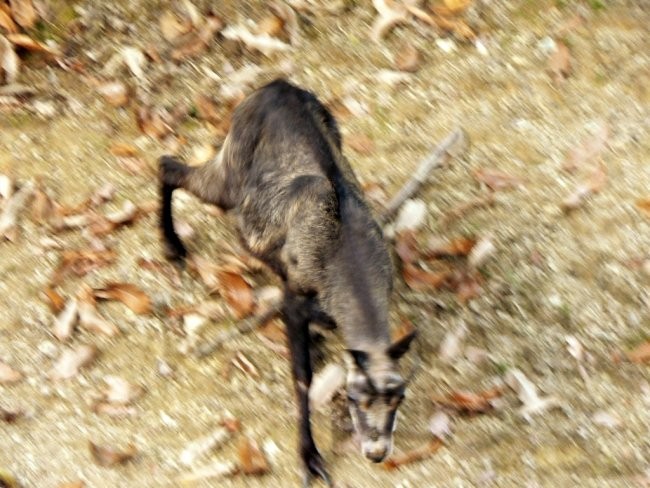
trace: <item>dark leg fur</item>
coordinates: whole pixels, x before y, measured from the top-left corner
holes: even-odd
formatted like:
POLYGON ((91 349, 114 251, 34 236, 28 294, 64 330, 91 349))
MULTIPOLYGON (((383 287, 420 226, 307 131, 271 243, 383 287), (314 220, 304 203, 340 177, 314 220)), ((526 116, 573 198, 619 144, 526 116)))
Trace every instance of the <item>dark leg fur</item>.
POLYGON ((187 252, 182 242, 175 231, 173 224, 172 205, 172 196, 175 189, 181 187, 188 172, 189 168, 171 157, 167 156, 163 156, 160 160, 161 205, 160 224, 164 240, 165 252, 166 259, 182 262, 186 256, 187 252))
POLYGON ((312 378, 312 372, 309 351, 310 344, 309 325, 311 314, 311 299, 298 295, 286 290, 283 308, 283 316, 287 329, 291 354, 292 370, 299 412, 299 449, 304 465, 304 486, 308 485, 310 476, 316 476, 322 478, 328 486, 332 486, 330 478, 324 466, 323 460, 315 445, 312 435, 310 423, 309 398, 309 390, 312 378))

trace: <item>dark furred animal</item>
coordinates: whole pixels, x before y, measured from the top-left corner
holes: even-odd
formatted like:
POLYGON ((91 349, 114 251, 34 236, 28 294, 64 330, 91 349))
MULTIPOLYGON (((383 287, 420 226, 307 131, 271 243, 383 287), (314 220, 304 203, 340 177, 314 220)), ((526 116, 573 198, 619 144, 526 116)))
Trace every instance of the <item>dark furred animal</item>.
POLYGON ((234 214, 243 241, 250 252, 271 267, 284 281, 282 316, 287 328, 296 393, 300 411, 299 432, 300 453, 306 469, 305 473, 319 476, 329 483, 329 478, 311 434, 308 394, 312 376, 309 352, 309 322, 318 322, 341 327, 349 351, 347 388, 351 414, 357 431, 360 435, 364 455, 375 462, 381 462, 390 452, 397 408, 404 397, 406 382, 398 372, 397 361, 407 351, 414 333, 391 345, 389 335, 388 312, 392 281, 391 260, 381 231, 364 200, 357 180, 341 149, 341 137, 335 120, 314 95, 282 80, 277 80, 250 94, 236 109, 230 131, 218 156, 212 161, 200 167, 189 167, 170 157, 160 158, 160 171, 162 198, 161 224, 168 258, 183 259, 187 253, 173 228, 171 198, 175 188, 183 188, 202 199, 234 214))

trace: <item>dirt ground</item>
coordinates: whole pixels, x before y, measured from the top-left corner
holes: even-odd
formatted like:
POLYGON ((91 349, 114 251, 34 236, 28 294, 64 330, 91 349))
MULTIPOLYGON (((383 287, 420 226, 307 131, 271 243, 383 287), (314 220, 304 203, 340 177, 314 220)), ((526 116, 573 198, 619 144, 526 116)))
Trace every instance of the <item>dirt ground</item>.
MULTIPOLYGON (((514 368, 521 370, 544 394, 559 397, 563 406, 523 420, 517 395, 509 389, 494 413, 456 419, 447 445, 431 458, 390 472, 367 462, 358 452, 341 451, 329 409, 313 415, 316 440, 338 487, 647 486, 650 482, 650 391, 648 366, 615 359, 650 338, 650 273, 637 263, 650 260, 650 220, 634 204, 650 195, 650 4, 644 0, 601 2, 476 1, 467 19, 478 31, 485 53, 470 42, 441 40, 434 30, 419 23, 399 26, 377 45, 368 39, 375 12, 370 2, 322 2, 347 4, 346 10, 313 14, 310 25, 301 24, 301 42, 292 50, 266 58, 215 38, 201 56, 176 64, 168 60, 157 20, 169 2, 139 0, 108 2, 51 2, 52 19, 43 35, 64 42, 67 25, 80 16, 88 19, 88 28, 75 35, 74 54, 87 62, 85 75, 26 61, 18 80, 38 91, 23 108, 0 113, 0 172, 22 182, 39 177, 60 202, 71 206, 108 181, 119 189, 109 209, 119 208, 127 198, 137 204, 157 199, 155 159, 170 149, 162 142, 139 133, 132 106, 114 109, 92 88, 88 77, 107 78, 104 65, 121 46, 157 46, 164 60, 148 63, 141 81, 120 67, 114 76, 134 87, 133 99, 159 106, 192 103, 198 93, 219 94, 230 70, 253 64, 263 68, 251 87, 283 73, 328 101, 346 100, 351 112, 340 120, 345 140, 365 133, 375 144, 368 155, 345 149, 362 182, 379 182, 392 195, 434 145, 456 126, 464 127, 472 141, 467 153, 436 173, 418 197, 427 202, 427 220, 417 239, 490 236, 497 250, 483 267, 483 292, 463 306, 449 290, 411 291, 397 273, 393 312, 396 322, 407 317, 420 331, 417 351, 423 363, 403 405, 395 442, 401 452, 430 440, 429 419, 436 409, 430 397, 457 390, 480 391, 495 385, 514 368), (607 126, 607 146, 600 158, 608 181, 576 210, 564 214, 560 203, 590 176, 591 161, 572 174, 563 169, 568 153, 607 126), (495 192, 495 204, 470 210, 442 226, 441 221, 450 211, 488 193, 473 175, 480 168, 496 169, 524 179, 516 189, 495 192), (462 356, 449 363, 440 360, 439 347, 446 334, 464 323, 469 330, 463 344, 487 350, 488 360, 479 363, 462 356), (393 70, 393 54, 408 40, 422 53, 421 68, 393 86, 379 70, 393 70), (570 50, 571 66, 568 78, 555 82, 547 67, 549 39, 560 37, 570 50), (137 145, 148 167, 134 176, 120 168, 108 148, 117 141, 137 145), (574 336, 585 348, 584 375, 567 349, 566 336, 574 336), (52 105, 54 113, 38 109, 38 100, 52 105), (579 13, 584 20, 563 30, 579 13)), ((220 417, 229 411, 270 454, 271 472, 265 476, 203 481, 196 486, 259 487, 297 485, 296 418, 288 361, 254 334, 244 335, 204 360, 179 352, 178 324, 161 313, 138 316, 119 304, 100 304, 102 313, 124 332, 111 339, 80 329, 69 344, 96 344, 101 354, 74 379, 53 382, 46 373, 66 347, 51 335, 53 316, 42 293, 60 259, 60 250, 43 250, 40 241, 52 232, 23 216, 17 242, 0 242, 0 359, 24 373, 24 381, 0 387, 0 407, 24 409, 26 416, 13 423, 0 423, 0 467, 26 487, 51 487, 81 479, 90 487, 143 487, 178 486, 178 478, 192 470, 180 463, 180 453, 189 442, 216 428, 220 417), (106 375, 118 375, 147 389, 135 403, 135 415, 119 419, 94 413, 90 404, 106 375), (124 466, 100 467, 89 456, 88 441, 123 447, 133 442, 139 454, 124 466), (224 375, 234 351, 242 351, 261 373, 257 379, 236 369, 224 375), (174 369, 171 378, 158 374, 161 359, 174 369)), ((197 277, 185 271, 178 286, 136 264, 140 257, 162 259, 155 216, 151 215, 103 239, 119 254, 116 264, 64 282, 58 291, 72 296, 82 280, 97 288, 109 281, 134 282, 153 298, 157 308, 201 302, 208 294, 197 277)), ((195 199, 179 194, 177 216, 195 228, 187 247, 216 262, 237 244, 227 217, 212 217, 195 199)), ((194 2, 201 13, 212 7, 229 25, 269 15, 263 2, 194 2)), ((191 117, 175 130, 186 141, 179 153, 186 157, 215 139, 206 125, 191 117)), ((236 440, 202 457, 199 466, 214 460, 236 460, 236 440)), ((88 246, 84 231, 56 235, 67 249, 88 246)), ((337 334, 327 333, 329 360, 340 361, 344 345, 337 334)), ((205 332, 208 337, 229 324, 209 323, 205 332)))

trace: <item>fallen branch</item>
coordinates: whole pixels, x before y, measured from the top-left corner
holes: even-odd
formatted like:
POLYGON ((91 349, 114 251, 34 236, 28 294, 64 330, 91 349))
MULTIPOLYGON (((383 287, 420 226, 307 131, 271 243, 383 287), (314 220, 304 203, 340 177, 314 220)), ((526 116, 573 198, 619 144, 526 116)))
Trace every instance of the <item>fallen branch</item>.
POLYGON ((386 208, 379 218, 381 224, 386 224, 405 202, 416 194, 427 180, 432 170, 444 164, 445 160, 445 156, 455 156, 463 152, 467 146, 467 135, 463 129, 457 128, 444 139, 434 150, 429 156, 422 160, 412 176, 388 204, 386 208))
POLYGON ((279 300, 271 303, 265 311, 259 315, 253 316, 238 322, 235 326, 221 332, 208 342, 201 345, 197 350, 196 355, 201 358, 208 356, 223 346, 227 342, 240 335, 246 334, 261 327, 271 320, 279 316, 282 302, 279 300))

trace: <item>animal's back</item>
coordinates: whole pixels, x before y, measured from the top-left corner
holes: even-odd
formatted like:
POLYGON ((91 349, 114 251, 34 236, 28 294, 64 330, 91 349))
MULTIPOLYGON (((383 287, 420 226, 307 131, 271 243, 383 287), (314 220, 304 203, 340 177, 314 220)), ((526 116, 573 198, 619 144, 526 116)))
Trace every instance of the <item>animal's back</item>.
POLYGON ((286 262, 303 259, 303 267, 314 267, 317 256, 326 254, 337 231, 338 200, 331 178, 332 172, 348 173, 344 183, 352 193, 359 191, 352 172, 340 169, 340 136, 333 118, 313 95, 282 80, 277 80, 261 88, 248 97, 236 110, 223 161, 232 177, 228 186, 232 192, 233 208, 242 237, 252 253, 262 258, 281 274, 286 274, 286 262), (280 255, 288 252, 287 240, 299 238, 306 234, 300 245, 291 250, 294 255, 280 255))

